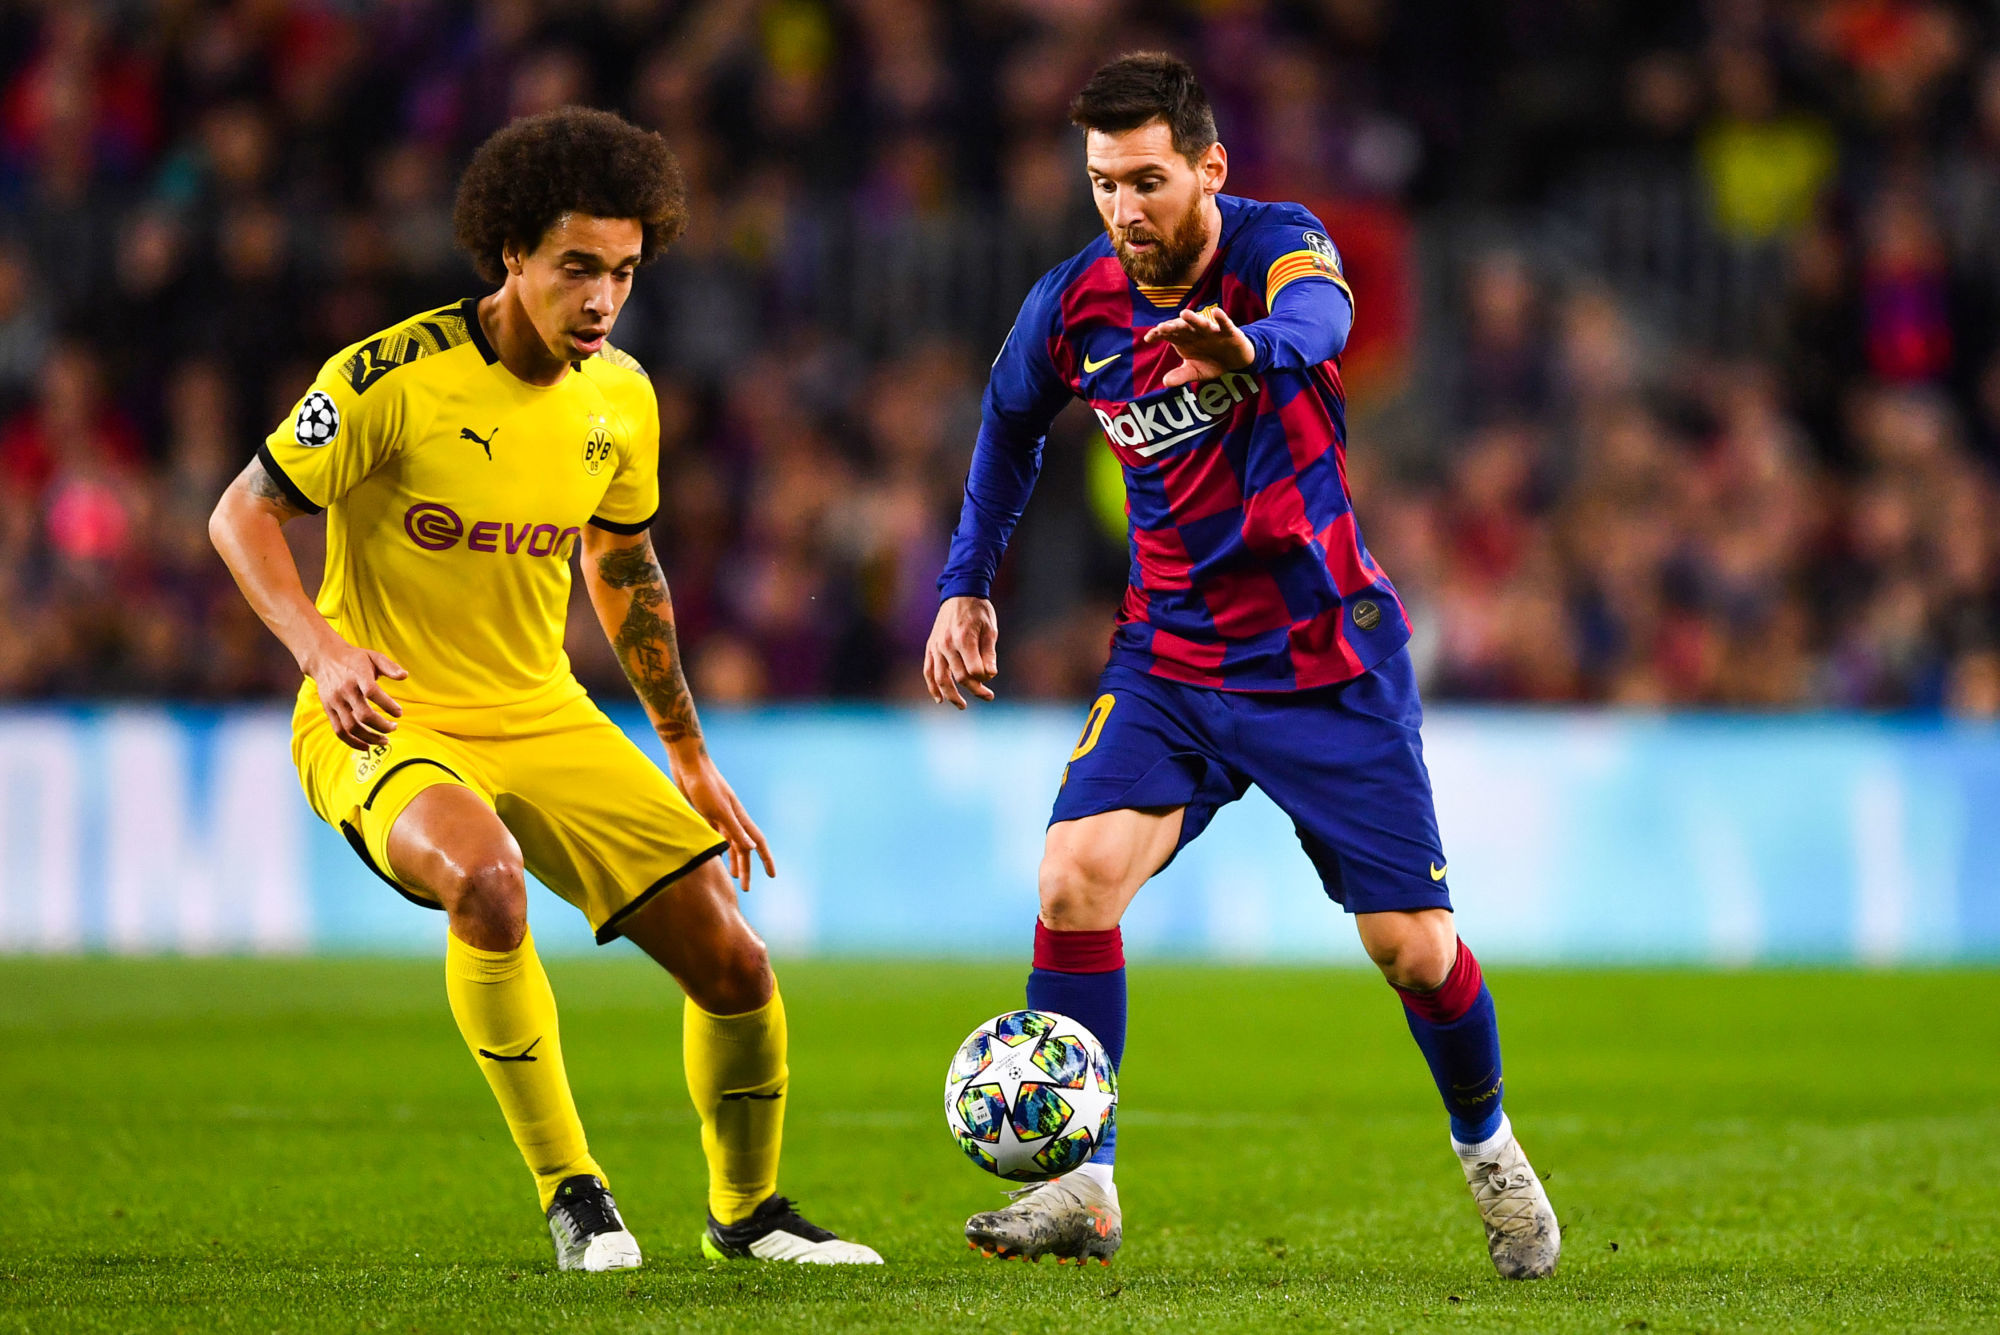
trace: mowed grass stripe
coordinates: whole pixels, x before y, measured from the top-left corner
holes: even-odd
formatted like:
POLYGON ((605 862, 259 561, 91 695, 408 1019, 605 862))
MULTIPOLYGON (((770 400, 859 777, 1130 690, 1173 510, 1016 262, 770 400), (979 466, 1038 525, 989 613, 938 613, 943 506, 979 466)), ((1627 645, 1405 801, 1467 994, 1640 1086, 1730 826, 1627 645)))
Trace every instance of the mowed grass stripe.
POLYGON ((634 1276, 557 1275, 525 1172, 444 1007, 440 964, 421 961, 0 961, 0 1075, 9 1094, 0 1181, 0 1330, 927 1330, 1324 1329, 1383 1330, 1980 1330, 2000 1327, 2000 972, 1493 971, 1508 1055, 1509 1108, 1568 1225, 1563 1272, 1541 1285, 1507 1285, 1492 1276, 1435 1099, 1392 995, 1374 978, 1342 971, 1136 964, 1121 1155, 1127 1248, 1114 1268, 1084 1272, 979 1261, 962 1248, 963 1216, 998 1201, 998 1184, 962 1161, 945 1134, 938 1094, 953 1045, 979 1020, 1018 1001, 1023 968, 996 965, 799 962, 782 968, 795 1045, 784 1186, 814 1217, 882 1249, 892 1265, 868 1275, 707 1264, 695 1250, 704 1174, 680 1072, 678 996, 650 965, 618 957, 551 961, 570 1068, 587 1126, 650 1263, 634 1276))

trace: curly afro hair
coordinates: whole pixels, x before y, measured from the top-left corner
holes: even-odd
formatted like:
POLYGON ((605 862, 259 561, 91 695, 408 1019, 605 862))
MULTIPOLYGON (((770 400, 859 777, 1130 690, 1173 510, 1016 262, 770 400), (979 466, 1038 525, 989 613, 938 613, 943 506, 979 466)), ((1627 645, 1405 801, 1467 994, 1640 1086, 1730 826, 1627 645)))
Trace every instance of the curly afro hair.
POLYGON ((638 219, 643 227, 642 263, 652 260, 684 232, 688 220, 682 169, 662 138, 605 111, 571 106, 514 121, 493 134, 478 148, 460 183, 454 210, 454 230, 458 245, 469 254, 480 277, 498 285, 506 280, 501 249, 509 244, 531 251, 564 214, 574 212, 602 217, 638 219))

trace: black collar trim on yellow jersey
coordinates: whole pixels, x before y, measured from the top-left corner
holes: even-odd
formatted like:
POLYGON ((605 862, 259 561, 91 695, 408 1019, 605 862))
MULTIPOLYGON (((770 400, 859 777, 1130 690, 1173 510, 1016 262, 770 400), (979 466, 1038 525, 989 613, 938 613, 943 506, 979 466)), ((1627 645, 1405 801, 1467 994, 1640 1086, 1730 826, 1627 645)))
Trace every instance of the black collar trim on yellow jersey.
POLYGON ((497 353, 486 337, 480 324, 478 309, 479 298, 467 298, 461 304, 462 314, 470 340, 479 352, 487 365, 495 364, 500 360, 497 353))

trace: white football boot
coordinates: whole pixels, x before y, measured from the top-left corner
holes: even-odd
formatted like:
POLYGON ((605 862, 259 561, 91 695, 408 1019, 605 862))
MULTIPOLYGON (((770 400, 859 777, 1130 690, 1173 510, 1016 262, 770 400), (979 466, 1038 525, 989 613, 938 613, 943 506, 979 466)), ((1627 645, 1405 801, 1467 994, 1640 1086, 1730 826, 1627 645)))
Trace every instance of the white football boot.
POLYGON ((747 1259, 833 1265, 882 1265, 884 1260, 872 1248, 844 1240, 803 1218, 789 1200, 776 1194, 764 1201, 749 1217, 733 1225, 723 1225, 711 1215, 699 1242, 704 1253, 711 1260, 747 1259))
POLYGON ((600 1272, 638 1268, 643 1262, 638 1244, 625 1226, 611 1194, 600 1179, 591 1174, 578 1174, 562 1180, 546 1214, 560 1270, 600 1272))
POLYGON ((1549 1198, 1504 1117, 1494 1136, 1477 1146, 1454 1145, 1485 1228, 1491 1259, 1499 1275, 1509 1279, 1537 1279, 1555 1272, 1561 1247, 1560 1227, 1549 1198))
POLYGON ((1042 1255, 1055 1255, 1059 1264, 1092 1260, 1108 1265, 1122 1243, 1122 1217, 1115 1195, 1093 1175, 1080 1171, 1047 1182, 1036 1183, 1008 1193, 1012 1203, 1000 1210, 975 1214, 964 1228, 969 1246, 989 1257, 1038 1261, 1042 1255))

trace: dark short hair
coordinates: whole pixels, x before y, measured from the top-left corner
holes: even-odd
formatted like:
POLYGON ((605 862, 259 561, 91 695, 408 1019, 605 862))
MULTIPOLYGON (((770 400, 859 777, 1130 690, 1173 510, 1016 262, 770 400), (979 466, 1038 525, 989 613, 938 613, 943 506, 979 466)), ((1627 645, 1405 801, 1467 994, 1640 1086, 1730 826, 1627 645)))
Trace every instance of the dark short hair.
POLYGON ((481 277, 496 284, 505 281, 502 247, 510 244, 531 251, 566 212, 638 220, 643 228, 642 262, 652 260, 684 232, 688 220, 683 177, 679 164, 662 138, 605 111, 570 106, 514 121, 491 135, 477 150, 460 183, 454 210, 454 230, 458 245, 468 253, 481 277))
POLYGON ((1169 125, 1174 149, 1191 163, 1219 139, 1210 102, 1188 63, 1169 53, 1142 51, 1123 55, 1097 68, 1070 105, 1070 120, 1085 129, 1114 134, 1132 130, 1158 119, 1169 125))

